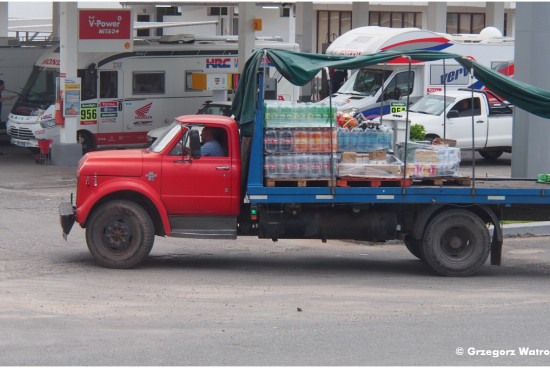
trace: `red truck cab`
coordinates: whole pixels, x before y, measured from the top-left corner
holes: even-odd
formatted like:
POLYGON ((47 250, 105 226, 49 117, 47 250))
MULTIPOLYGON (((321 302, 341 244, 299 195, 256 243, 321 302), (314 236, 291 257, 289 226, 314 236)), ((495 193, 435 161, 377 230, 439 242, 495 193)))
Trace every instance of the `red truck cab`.
POLYGON ((76 208, 69 204, 62 204, 61 220, 64 234, 68 234, 75 220, 85 229, 89 249, 103 265, 109 267, 131 267, 138 263, 151 251, 154 235, 180 237, 237 238, 237 217, 240 213, 241 195, 241 167, 239 130, 236 121, 230 117, 207 115, 187 115, 176 118, 168 130, 148 148, 142 149, 90 152, 80 160, 77 171, 78 182, 76 208), (199 132, 206 127, 212 128, 218 141, 223 148, 223 156, 205 156, 200 153, 199 132), (143 247, 143 242, 150 243, 150 247, 143 247))

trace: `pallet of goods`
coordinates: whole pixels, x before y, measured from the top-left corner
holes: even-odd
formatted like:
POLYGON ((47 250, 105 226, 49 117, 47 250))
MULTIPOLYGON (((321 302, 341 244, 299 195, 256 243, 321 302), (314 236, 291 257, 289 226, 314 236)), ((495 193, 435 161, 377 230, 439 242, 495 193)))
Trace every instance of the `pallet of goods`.
MULTIPOLYGON (((449 140, 437 140, 435 144, 412 142, 407 142, 406 171, 406 175, 411 179, 413 184, 428 185, 470 185, 470 178, 460 175, 460 165, 461 159, 460 148, 455 147, 455 141, 449 140)), ((403 149, 405 143, 398 145, 403 149)), ((401 151, 402 160, 404 154, 402 149, 401 151)))
POLYGON ((391 149, 393 133, 390 127, 364 123, 360 126, 355 118, 338 119, 327 104, 321 103, 293 103, 274 101, 268 101, 265 106, 264 135, 264 175, 266 179, 266 186, 294 186, 298 187, 317 186, 331 186, 337 184, 334 178, 346 177, 345 181, 337 182, 342 186, 346 186, 353 181, 352 185, 381 186, 384 179, 396 179, 404 168, 394 156, 386 156, 386 151, 391 149))

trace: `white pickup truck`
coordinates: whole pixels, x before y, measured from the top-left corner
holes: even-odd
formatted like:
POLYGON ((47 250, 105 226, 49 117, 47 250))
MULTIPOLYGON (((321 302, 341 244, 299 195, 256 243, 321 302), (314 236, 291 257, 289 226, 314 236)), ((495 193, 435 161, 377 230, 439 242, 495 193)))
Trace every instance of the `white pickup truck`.
MULTIPOLYGON (((485 159, 496 159, 501 156, 504 151, 511 152, 512 144, 512 135, 513 109, 511 105, 489 91, 457 90, 459 91, 448 91, 445 96, 442 92, 433 93, 425 96, 410 107, 408 116, 411 126, 417 124, 424 126, 426 134, 426 139, 431 141, 436 138, 443 138, 456 140, 457 146, 463 149, 472 149, 472 116, 474 121, 475 148, 485 159)), ((383 116, 384 123, 392 126, 402 125, 406 117, 405 111, 383 116)))

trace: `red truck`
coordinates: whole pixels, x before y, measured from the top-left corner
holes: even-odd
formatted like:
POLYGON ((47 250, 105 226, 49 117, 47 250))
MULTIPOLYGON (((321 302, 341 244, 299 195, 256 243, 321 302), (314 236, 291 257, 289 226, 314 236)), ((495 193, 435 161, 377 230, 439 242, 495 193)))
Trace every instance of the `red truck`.
MULTIPOLYGON (((422 260, 438 274, 449 276, 468 276, 474 274, 490 258, 493 265, 500 265, 503 241, 500 220, 548 220, 550 216, 550 191, 535 179, 498 181, 472 178, 469 185, 411 185, 404 170, 386 186, 382 185, 383 178, 365 182, 373 185, 340 185, 333 143, 326 146, 330 152, 310 154, 315 159, 330 157, 329 169, 325 177, 316 176, 300 185, 272 185, 288 183, 268 178, 269 158, 290 159, 294 153, 275 154, 267 152, 264 139, 267 130, 262 95, 257 96, 257 69, 243 74, 240 86, 250 79, 249 95, 258 97, 251 136, 243 135, 244 127, 231 118, 222 116, 196 115, 178 117, 169 129, 147 149, 88 153, 79 161, 76 203, 65 202, 60 205, 60 218, 64 236, 68 234, 75 221, 85 228, 88 248, 96 260, 105 267, 128 268, 139 264, 151 251, 155 236, 232 239, 240 235, 252 235, 268 239, 350 239, 372 241, 402 239, 411 253, 422 260), (202 156, 199 134, 206 126, 214 129, 224 153, 221 157, 202 156), (494 225, 491 234, 487 224, 494 225)), ((271 55, 287 62, 284 66, 275 66, 290 76, 291 61, 300 58, 310 58, 308 54, 275 54, 273 50, 271 55)), ((511 101, 523 101, 503 90, 498 93, 511 101)), ((312 123, 310 118, 298 122, 304 126, 312 123)), ((259 52, 255 56, 259 62, 265 56, 259 52)), ((320 161, 312 161, 311 173, 320 161)), ((332 66, 335 60, 321 61, 332 66)))

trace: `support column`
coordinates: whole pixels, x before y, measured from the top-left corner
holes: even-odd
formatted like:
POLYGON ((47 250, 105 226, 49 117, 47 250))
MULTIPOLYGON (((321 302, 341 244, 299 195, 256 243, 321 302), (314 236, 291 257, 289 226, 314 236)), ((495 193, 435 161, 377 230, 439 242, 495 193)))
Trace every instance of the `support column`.
POLYGON ((238 70, 241 74, 247 60, 250 56, 255 46, 255 33, 253 24, 253 20, 255 15, 255 3, 251 2, 239 2, 239 14, 238 37, 239 41, 238 48, 238 70))
POLYGON ((352 4, 352 29, 369 25, 369 3, 361 1, 353 1, 352 4))
MULTIPOLYGON (((550 56, 550 47, 547 41, 550 37, 547 16, 550 12, 550 2, 516 2, 515 61, 515 79, 548 90, 550 89, 550 74, 541 72, 546 69, 546 61, 550 56)), ((548 144, 550 135, 550 125, 546 119, 530 114, 516 107, 514 114, 513 137, 512 168, 511 173, 513 178, 527 178, 536 179, 537 173, 550 173, 550 145, 548 144)))
MULTIPOLYGON (((78 21, 78 15, 77 2, 60 2, 60 9, 60 75, 69 78, 77 78, 77 60, 78 56, 77 47, 78 21)), ((79 122, 77 117, 66 117, 64 125, 60 129, 60 143, 52 145, 52 162, 54 165, 67 166, 71 166, 77 164, 82 155, 82 150, 80 145, 76 141, 77 126, 79 122)))
POLYGON ((447 2, 429 2, 427 9, 427 22, 423 24, 423 28, 435 32, 446 33, 447 9, 447 2))
POLYGON ((59 41, 60 37, 59 23, 60 21, 60 2, 55 1, 53 2, 52 3, 52 40, 57 41, 59 41))
POLYGON ((490 27, 489 26, 498 28, 504 35, 504 2, 486 2, 486 27, 490 27))
MULTIPOLYGON (((296 2, 296 42, 299 44, 301 52, 306 52, 310 53, 314 52, 315 38, 314 22, 315 16, 311 16, 314 14, 313 3, 309 1, 304 2, 296 2)), ((300 88, 299 100, 303 102, 307 102, 311 101, 311 84, 308 83, 300 88)))
POLYGON ((7 46, 8 44, 8 2, 0 2, 0 46, 7 46))

